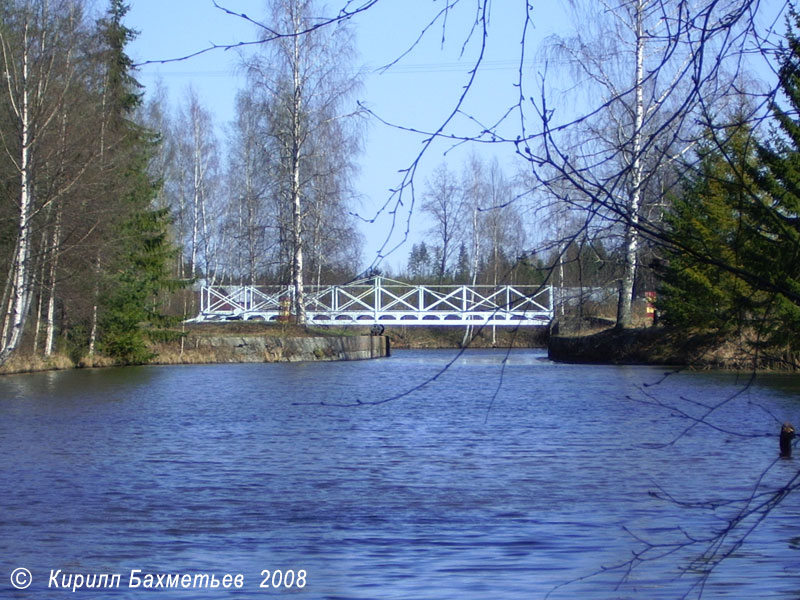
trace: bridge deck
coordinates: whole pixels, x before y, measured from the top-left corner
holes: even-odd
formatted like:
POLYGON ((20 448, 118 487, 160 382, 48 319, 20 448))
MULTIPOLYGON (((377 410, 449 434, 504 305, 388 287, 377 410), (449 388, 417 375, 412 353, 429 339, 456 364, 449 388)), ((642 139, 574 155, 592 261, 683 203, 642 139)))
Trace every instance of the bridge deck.
MULTIPOLYGON (((553 319, 553 296, 551 286, 449 286, 413 285, 377 277, 341 286, 305 287, 304 294, 307 322, 311 324, 344 326, 349 325, 457 326, 490 324, 497 326, 545 326, 553 319)), ((289 309, 293 303, 293 289, 289 286, 256 287, 252 286, 206 286, 201 291, 201 310, 195 321, 217 321, 234 319, 275 321, 289 316, 289 309)))

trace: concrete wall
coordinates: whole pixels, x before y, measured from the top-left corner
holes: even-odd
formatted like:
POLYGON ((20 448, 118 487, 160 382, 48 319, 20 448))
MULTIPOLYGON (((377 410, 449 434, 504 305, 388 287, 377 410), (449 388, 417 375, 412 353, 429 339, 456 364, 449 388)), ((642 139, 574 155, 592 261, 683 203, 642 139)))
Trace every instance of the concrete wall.
POLYGON ((359 360, 378 358, 389 356, 390 350, 388 337, 366 335, 342 337, 294 337, 286 338, 260 335, 191 336, 186 341, 186 347, 201 355, 207 356, 209 362, 274 362, 307 361, 359 360))

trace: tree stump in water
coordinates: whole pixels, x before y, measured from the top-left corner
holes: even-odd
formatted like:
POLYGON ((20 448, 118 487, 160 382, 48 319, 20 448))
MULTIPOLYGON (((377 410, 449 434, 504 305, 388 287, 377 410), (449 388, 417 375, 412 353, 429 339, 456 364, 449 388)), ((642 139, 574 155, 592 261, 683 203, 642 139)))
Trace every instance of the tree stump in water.
POLYGON ((780 436, 780 456, 786 458, 790 458, 792 454, 792 441, 795 436, 795 429, 789 422, 785 422, 782 426, 780 436))

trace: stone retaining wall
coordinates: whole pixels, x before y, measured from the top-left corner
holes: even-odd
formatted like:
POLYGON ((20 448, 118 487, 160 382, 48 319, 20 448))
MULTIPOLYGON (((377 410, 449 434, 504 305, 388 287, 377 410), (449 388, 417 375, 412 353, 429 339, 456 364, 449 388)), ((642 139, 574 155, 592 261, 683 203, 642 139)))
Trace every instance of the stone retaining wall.
POLYGON ((190 336, 185 342, 186 349, 208 357, 215 362, 284 362, 307 361, 361 360, 390 356, 389 337, 368 335, 341 337, 279 337, 263 335, 221 335, 219 336, 190 336))

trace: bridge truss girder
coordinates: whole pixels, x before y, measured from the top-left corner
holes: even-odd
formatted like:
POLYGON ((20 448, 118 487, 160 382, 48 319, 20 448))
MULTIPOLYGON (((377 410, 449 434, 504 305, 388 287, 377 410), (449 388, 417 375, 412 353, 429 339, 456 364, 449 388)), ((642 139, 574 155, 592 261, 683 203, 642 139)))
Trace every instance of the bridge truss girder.
MULTIPOLYGON (((306 286, 304 294, 307 324, 344 326, 351 325, 451 326, 482 325, 505 326, 540 326, 549 324, 553 317, 553 295, 551 286, 414 285, 379 277, 339 286, 306 286)), ((289 310, 293 303, 293 289, 289 286, 206 286, 201 289, 201 310, 195 321, 253 320, 276 321, 289 317, 289 310)))

